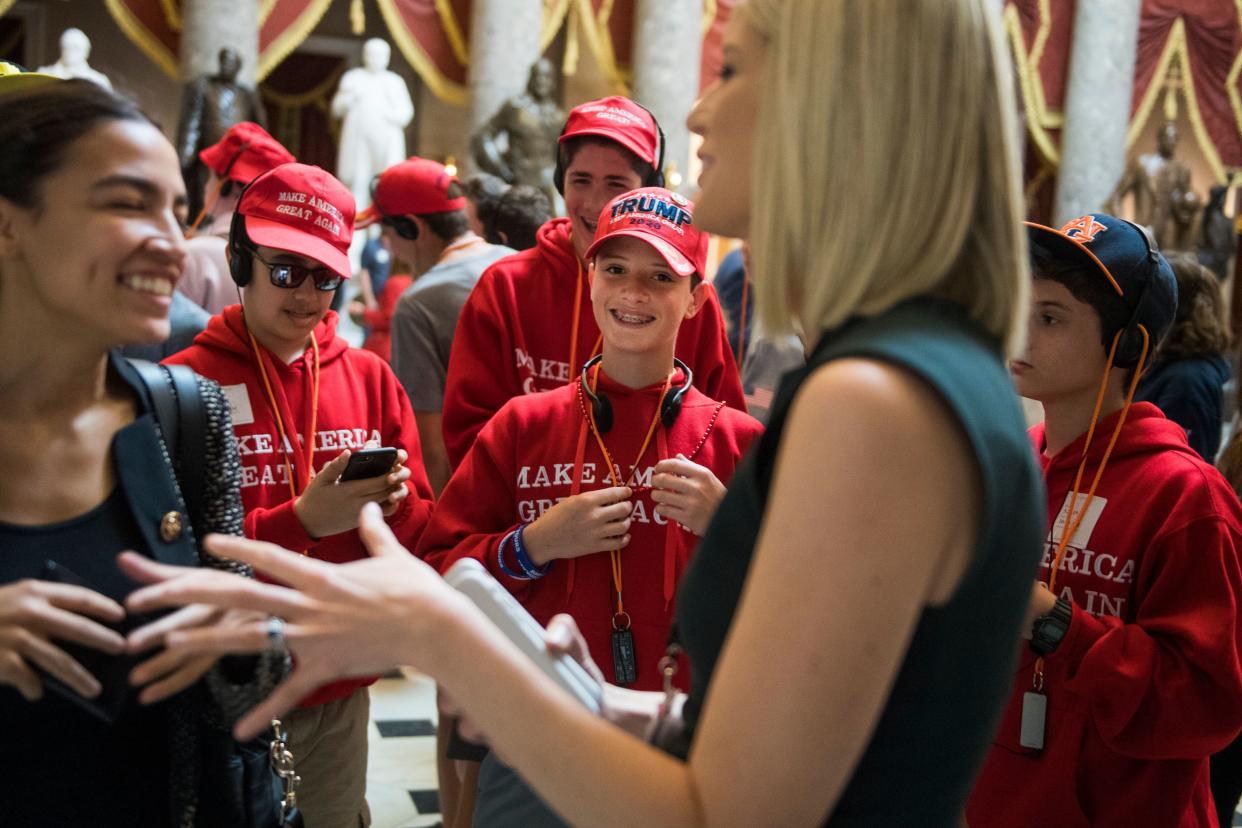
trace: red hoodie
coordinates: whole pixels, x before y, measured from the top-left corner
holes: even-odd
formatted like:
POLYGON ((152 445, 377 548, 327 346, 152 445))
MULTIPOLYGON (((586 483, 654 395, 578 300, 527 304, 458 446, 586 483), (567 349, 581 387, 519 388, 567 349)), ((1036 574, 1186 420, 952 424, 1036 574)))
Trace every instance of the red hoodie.
MULTIPOLYGON (((530 523, 558 501, 571 495, 580 476, 580 491, 611 487, 600 447, 589 433, 578 382, 549 392, 513 398, 487 423, 444 491, 417 553, 443 572, 461 557, 478 558, 544 625, 559 611, 573 614, 608 681, 614 681, 610 637, 614 600, 609 553, 603 552, 571 560, 555 560, 542 580, 515 580, 498 568, 497 549, 502 538, 523 523, 530 523)), ((621 552, 625 609, 630 614, 638 665, 636 688, 654 690, 662 686, 656 663, 665 651, 675 588, 698 538, 655 514, 649 483, 657 460, 682 455, 708 468, 726 484, 747 447, 763 427, 748 415, 711 400, 692 387, 670 431, 660 427, 638 465, 642 472, 636 474, 631 542, 621 552)), ((600 373, 599 389, 612 403, 615 425, 603 438, 623 478, 630 473, 655 411, 664 383, 633 391, 619 385, 600 373)), ((515 570, 512 545, 506 549, 506 566, 515 570)))
MULTIPOLYGON (((1070 630, 1044 666, 1047 706, 1044 750, 1038 752, 1019 746, 1019 732, 1023 695, 1032 688, 1035 654, 1022 642, 1013 690, 993 746, 968 804, 967 817, 970 827, 1009 826, 1180 827, 1217 825, 1209 787, 1209 755, 1230 743, 1242 727, 1242 675, 1237 596, 1242 596, 1239 550, 1242 539, 1242 509, 1226 481, 1189 448, 1184 432, 1149 403, 1133 405, 1088 512, 1067 548, 1057 577, 1056 592, 1074 604, 1070 630)), ((1030 431, 1046 477, 1050 526, 1040 578, 1046 581, 1062 528, 1066 498, 1082 455, 1083 436, 1052 458, 1044 457, 1044 430, 1041 424, 1030 431)), ((1083 486, 1089 486, 1119 413, 1097 425, 1083 486)))
MULTIPOLYGON (((242 467, 242 491, 246 536, 300 551, 327 562, 344 563, 368 556, 356 529, 317 540, 310 538, 294 512, 279 434, 238 304, 213 317, 192 346, 165 360, 171 364, 184 364, 221 385, 230 403, 242 467)), ((320 350, 320 380, 314 463, 317 471, 345 450, 362 448, 368 440, 407 451, 410 495, 387 521, 401 543, 412 550, 428 523, 434 499, 423 466, 418 435, 409 401, 389 367, 373 353, 352 348, 336 334, 337 315, 330 311, 313 331, 320 350)), ((299 449, 288 454, 300 492, 308 479, 301 450, 310 407, 311 350, 287 365, 259 346, 287 434, 297 433, 299 449)), ((303 702, 303 707, 343 698, 375 679, 342 681, 319 689, 303 702)))
MULTIPOLYGON (((485 271, 461 311, 450 354, 442 414, 444 438, 451 466, 459 465, 484 424, 512 397, 557 388, 569 382, 598 348, 600 332, 594 317, 585 266, 580 265, 571 242, 571 219, 555 218, 538 230, 536 247, 499 260, 485 271), (580 288, 577 345, 570 365, 575 296, 580 288)), ((714 290, 708 285, 708 299, 697 314, 681 324, 675 353, 693 370, 695 387, 712 399, 722 400, 740 411, 747 410, 738 373, 725 333, 723 319, 714 290)))

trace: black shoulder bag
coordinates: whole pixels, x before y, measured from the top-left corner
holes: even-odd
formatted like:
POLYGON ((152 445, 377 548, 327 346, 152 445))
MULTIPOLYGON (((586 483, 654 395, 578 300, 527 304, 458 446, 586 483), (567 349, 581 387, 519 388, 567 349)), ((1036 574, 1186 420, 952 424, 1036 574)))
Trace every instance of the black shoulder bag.
MULTIPOLYGON (((243 744, 234 740, 231 734, 207 727, 199 728, 203 758, 200 791, 208 794, 200 797, 196 823, 201 825, 235 826, 239 828, 277 828, 281 826, 301 827, 303 821, 297 809, 295 789, 298 779, 293 770, 293 759, 286 746, 287 735, 277 720, 272 738, 257 737, 243 744)), ((203 447, 207 436, 207 419, 195 372, 187 366, 167 366, 139 360, 129 360, 144 385, 173 467, 172 471, 184 499, 191 527, 196 528, 196 538, 201 544, 200 532, 204 526, 206 469, 203 447)))

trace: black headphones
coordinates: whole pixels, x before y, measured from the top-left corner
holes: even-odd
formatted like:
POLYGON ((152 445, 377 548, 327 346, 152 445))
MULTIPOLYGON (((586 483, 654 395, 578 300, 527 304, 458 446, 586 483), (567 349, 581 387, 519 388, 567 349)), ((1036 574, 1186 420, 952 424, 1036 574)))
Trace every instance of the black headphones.
MULTIPOLYGON (((650 110, 641 104, 631 99, 631 101, 650 116, 657 132, 658 142, 656 163, 651 173, 643 183, 642 187, 665 187, 664 169, 665 147, 665 136, 658 120, 650 110)), ((564 137, 568 124, 567 120, 558 137, 553 183, 558 193, 564 197, 564 181, 566 172, 563 162, 563 154, 561 149, 560 138, 564 137)))
POLYGON ((415 221, 407 216, 388 216, 381 211, 378 204, 377 195, 378 184, 382 173, 373 177, 370 185, 370 189, 372 206, 378 215, 381 223, 392 228, 401 238, 412 241, 419 237, 419 228, 415 221))
POLYGON ((249 241, 245 231, 244 218, 240 211, 241 200, 249 189, 249 185, 245 185, 239 195, 238 208, 234 211, 231 221, 228 239, 229 267, 230 275, 234 283, 239 287, 245 287, 251 279, 253 267, 249 253, 242 240, 249 241))
MULTIPOLYGON (((592 392, 588 378, 588 371, 602 360, 602 354, 592 358, 584 365, 580 377, 581 389, 590 403, 594 418, 595 425, 601 435, 609 432, 613 425, 613 413, 610 401, 605 395, 592 392)), ((684 373, 685 379, 682 384, 670 388, 661 406, 660 419, 666 429, 671 427, 679 415, 684 397, 693 384, 693 375, 691 369, 681 360, 674 358, 674 365, 684 373)))
MULTIPOLYGON (((1118 341, 1112 364, 1120 369, 1131 369, 1137 367, 1144 356, 1144 344, 1147 340, 1146 356, 1150 357, 1157 344, 1151 340, 1150 329, 1145 325, 1149 283, 1144 280, 1132 308, 1130 317, 1117 335, 1118 341)), ((1146 258, 1153 264, 1157 264, 1159 255, 1157 242, 1146 227, 1132 222, 1126 222, 1139 230, 1145 241, 1147 248, 1146 258)), ((1117 284, 1118 290, 1121 298, 1129 304, 1128 299, 1117 284)))

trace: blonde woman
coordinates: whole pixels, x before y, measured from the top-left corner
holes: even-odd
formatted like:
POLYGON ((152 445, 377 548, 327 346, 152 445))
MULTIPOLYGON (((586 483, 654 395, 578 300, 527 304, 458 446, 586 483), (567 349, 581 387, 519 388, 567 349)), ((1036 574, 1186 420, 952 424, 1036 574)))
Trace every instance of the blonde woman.
MULTIPOLYGON (((155 584, 131 599, 141 609, 193 600, 252 606, 282 617, 298 672, 239 727, 247 733, 329 676, 369 672, 394 664, 415 664, 432 675, 499 752, 569 824, 602 826, 955 825, 1002 704, 1039 554, 1043 522, 1041 487, 1003 359, 1021 337, 1027 282, 1007 67, 991 0, 749 0, 732 21, 724 48, 724 70, 689 119, 704 140, 698 223, 711 232, 750 237, 762 323, 772 332, 798 328, 813 346, 806 369, 787 376, 776 396, 769 430, 737 473, 676 599, 680 638, 692 665, 693 690, 662 708, 662 696, 607 688, 605 717, 590 716, 522 658, 473 608, 395 544, 372 509, 361 529, 376 558, 330 569, 258 544, 220 540, 214 550, 272 573, 295 588, 246 584, 146 565, 130 569, 155 584), (663 750, 634 736, 653 729, 661 733, 663 750)), ((254 650, 268 646, 264 626, 239 631, 175 636, 175 645, 191 651, 254 650)), ((587 658, 572 623, 562 616, 549 631, 550 646, 587 658)))

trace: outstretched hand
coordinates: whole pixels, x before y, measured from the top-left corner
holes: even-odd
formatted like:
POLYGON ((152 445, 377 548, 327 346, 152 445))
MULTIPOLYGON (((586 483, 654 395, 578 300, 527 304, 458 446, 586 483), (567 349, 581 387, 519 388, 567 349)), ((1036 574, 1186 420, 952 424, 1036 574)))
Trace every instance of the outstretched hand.
MULTIPOLYGON (((256 612, 262 618, 277 616, 284 620, 284 643, 295 658, 295 668, 270 696, 238 721, 234 731, 237 739, 249 739, 323 683, 339 678, 370 675, 409 662, 424 631, 435 629, 446 610, 466 600, 444 583, 435 570, 412 556, 392 535, 377 504, 369 504, 361 510, 360 535, 372 557, 345 564, 328 564, 266 543, 225 536, 208 536, 205 546, 215 555, 246 563, 289 586, 262 583, 221 571, 170 567, 126 555, 125 565, 154 583, 131 594, 125 603, 133 613, 193 603, 256 612)), ((171 630, 164 636, 168 651, 196 656, 262 652, 270 647, 266 619, 236 625, 171 630)))

